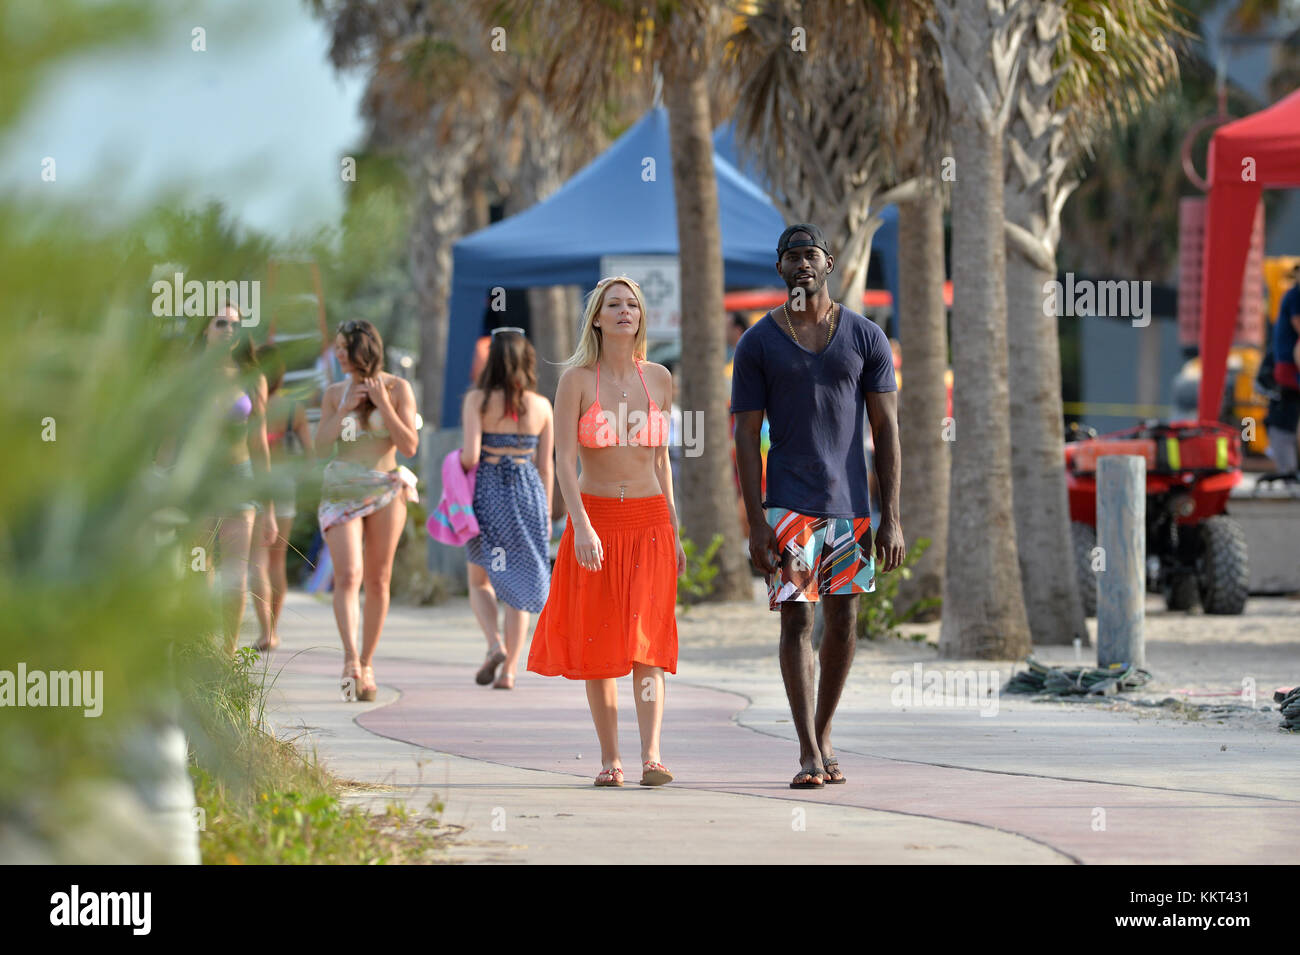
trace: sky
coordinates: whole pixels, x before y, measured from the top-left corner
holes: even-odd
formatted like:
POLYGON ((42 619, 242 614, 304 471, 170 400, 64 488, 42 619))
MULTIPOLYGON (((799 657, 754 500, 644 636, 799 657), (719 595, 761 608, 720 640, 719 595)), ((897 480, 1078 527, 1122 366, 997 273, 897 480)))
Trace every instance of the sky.
POLYGON ((301 0, 201 0, 180 4, 158 1, 158 8, 169 12, 160 34, 147 42, 54 64, 25 114, 0 144, 0 189, 32 198, 55 188, 80 198, 93 196, 105 217, 140 207, 172 188, 187 206, 199 207, 211 198, 223 201, 241 224, 282 238, 336 224, 344 206, 340 159, 360 143, 364 130, 358 107, 364 83, 360 74, 339 75, 326 59, 329 37, 301 0), (48 157, 55 159, 55 182, 42 181, 42 162, 48 157), (195 27, 205 30, 206 52, 191 49, 195 27))

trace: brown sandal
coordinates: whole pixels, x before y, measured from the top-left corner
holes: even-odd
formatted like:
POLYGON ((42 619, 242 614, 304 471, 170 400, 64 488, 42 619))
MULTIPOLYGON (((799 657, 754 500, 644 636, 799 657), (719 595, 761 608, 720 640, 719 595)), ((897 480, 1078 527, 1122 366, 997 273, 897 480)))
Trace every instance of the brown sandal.
POLYGON ((640 781, 641 786, 659 786, 671 782, 674 778, 670 771, 661 763, 646 760, 643 764, 643 775, 640 781))
POLYGON ((487 685, 492 683, 496 675, 496 670, 506 659, 506 654, 499 649, 490 655, 481 668, 476 672, 475 681, 477 685, 487 685))
POLYGON ((361 677, 359 665, 355 663, 351 665, 345 664, 340 680, 340 692, 344 702, 355 702, 358 698, 357 694, 360 684, 361 677))
POLYGON ((611 770, 602 770, 595 779, 594 785, 598 787, 622 787, 624 784, 623 772, 621 768, 615 768, 611 770))
POLYGON ((796 789, 818 789, 824 786, 823 774, 816 771, 810 771, 800 770, 789 785, 789 788, 796 789), (804 778, 803 782, 799 781, 804 778))
POLYGON ((357 697, 358 701, 375 701, 377 694, 377 685, 374 678, 373 667, 368 665, 362 668, 362 680, 358 682, 357 693, 357 697))

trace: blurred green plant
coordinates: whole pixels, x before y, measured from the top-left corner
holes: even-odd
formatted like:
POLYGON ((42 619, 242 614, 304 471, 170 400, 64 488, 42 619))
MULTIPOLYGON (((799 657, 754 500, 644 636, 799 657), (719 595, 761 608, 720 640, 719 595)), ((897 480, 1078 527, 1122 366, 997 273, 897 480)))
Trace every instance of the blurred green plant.
POLYGON ((233 662, 209 643, 191 647, 180 662, 188 701, 186 727, 195 759, 191 768, 197 804, 204 812, 199 847, 205 864, 387 864, 437 861, 441 843, 436 833, 441 804, 430 805, 432 816, 416 817, 399 804, 380 817, 341 802, 342 785, 319 766, 313 755, 301 753, 292 740, 279 740, 261 728, 265 698, 274 682, 264 658, 248 646, 239 650, 233 662))
POLYGON ((371 814, 356 806, 345 806, 335 793, 309 780, 301 789, 264 791, 248 805, 232 798, 211 775, 199 770, 195 775, 197 797, 206 814, 206 827, 199 838, 204 863, 237 865, 260 864, 416 864, 443 861, 445 844, 438 834, 438 804, 431 807, 436 814, 427 818, 411 814, 404 806, 391 805, 383 815, 371 814))
MULTIPOLYGON (((305 761, 259 726, 269 674, 246 652, 232 660, 220 646, 217 595, 209 569, 222 557, 213 545, 213 524, 249 495, 229 474, 233 430, 220 354, 195 345, 208 316, 157 315, 153 283, 181 271, 187 281, 264 280, 269 257, 299 255, 311 243, 283 244, 243 229, 220 207, 159 206, 124 221, 111 221, 52 188, 38 199, 0 196, 0 271, 7 345, 0 353, 6 392, 0 444, 6 450, 0 492, 0 671, 88 671, 102 676, 101 714, 87 718, 84 706, 4 706, 0 747, 0 825, 32 817, 30 806, 54 807, 45 817, 66 823, 60 809, 98 781, 135 783, 123 768, 122 744, 142 727, 180 720, 203 778, 220 788, 226 807, 257 792, 289 792, 305 761)), ((0 5, 0 133, 23 114, 47 74, 63 60, 150 39, 169 24, 156 3, 51 0, 0 5)), ((352 217, 366 228, 315 240, 334 249, 325 267, 351 276, 347 294, 366 285, 358 273, 371 258, 393 259, 400 210, 390 194, 352 217), (378 236, 363 234, 375 222, 390 223, 378 236)), ((244 331, 254 344, 265 339, 265 324, 244 331)), ((301 468, 302 487, 311 488, 314 473, 301 468)))
MULTIPOLYGON (((925 610, 942 605, 941 598, 925 598, 914 602, 901 614, 894 609, 901 580, 910 578, 913 568, 933 542, 928 538, 919 538, 909 549, 903 563, 892 571, 885 573, 877 573, 875 580, 876 587, 875 592, 859 599, 856 626, 858 638, 875 639, 889 637, 901 638, 899 628, 925 610)), ((909 639, 916 640, 920 635, 914 634, 909 639)))
POLYGON ((678 577, 677 596, 677 604, 687 611, 692 604, 701 602, 713 592, 713 581, 719 570, 716 561, 716 555, 724 540, 721 534, 715 534, 703 553, 698 553, 697 545, 688 537, 682 536, 682 547, 686 557, 686 570, 678 577))

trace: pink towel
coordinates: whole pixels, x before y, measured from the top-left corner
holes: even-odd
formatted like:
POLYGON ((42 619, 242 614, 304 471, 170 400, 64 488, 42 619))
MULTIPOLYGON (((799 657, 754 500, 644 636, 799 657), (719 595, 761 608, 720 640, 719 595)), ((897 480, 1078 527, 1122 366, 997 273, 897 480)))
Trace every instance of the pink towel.
POLYGON ((430 514, 426 526, 429 533, 435 540, 453 546, 464 546, 467 541, 479 535, 480 531, 472 506, 476 474, 476 468, 468 472, 463 471, 460 460, 461 452, 458 448, 448 453, 442 464, 442 493, 437 505, 430 514))

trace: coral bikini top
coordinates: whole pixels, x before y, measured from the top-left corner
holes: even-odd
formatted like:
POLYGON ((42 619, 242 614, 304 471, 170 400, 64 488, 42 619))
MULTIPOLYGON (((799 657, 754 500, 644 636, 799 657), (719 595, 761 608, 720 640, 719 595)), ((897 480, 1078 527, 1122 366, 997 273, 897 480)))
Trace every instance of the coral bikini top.
MULTIPOLYGON (((578 421, 578 441, 581 446, 589 448, 605 448, 624 444, 654 447, 665 446, 668 441, 668 424, 661 410, 650 396, 638 361, 636 366, 646 392, 649 409, 646 422, 635 435, 629 435, 625 442, 620 441, 613 422, 613 415, 601 409, 599 397, 599 383, 600 365, 596 366, 596 399, 578 421)), ((642 417, 643 413, 638 410, 629 413, 629 421, 642 417)))

